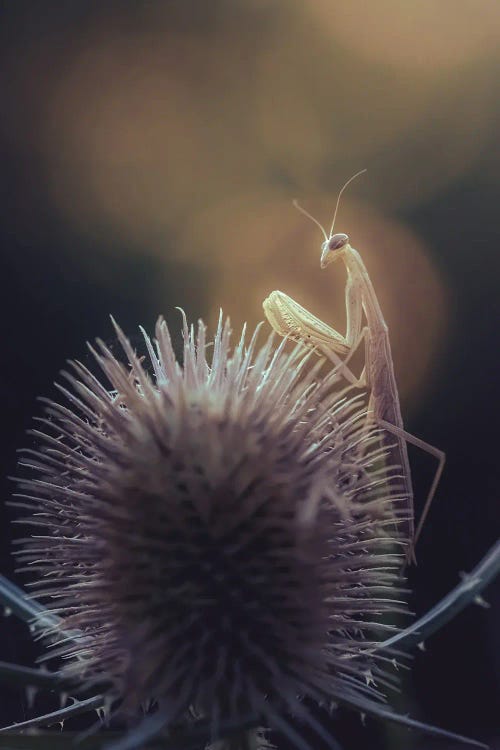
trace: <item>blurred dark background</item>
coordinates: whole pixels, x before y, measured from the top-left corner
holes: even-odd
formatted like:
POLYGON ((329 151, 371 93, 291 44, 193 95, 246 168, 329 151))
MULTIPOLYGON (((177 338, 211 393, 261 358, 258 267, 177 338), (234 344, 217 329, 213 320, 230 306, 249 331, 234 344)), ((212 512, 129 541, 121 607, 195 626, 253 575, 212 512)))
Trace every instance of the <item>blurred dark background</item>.
MULTIPOLYGON (((447 452, 446 470, 419 545, 417 567, 409 571, 413 610, 421 615, 475 565, 499 535, 499 456, 500 194, 500 4, 484 0, 426 2, 317 0, 308 4, 286 0, 204 0, 34 3, 0 1, 0 140, 2 199, 0 203, 1 455, 2 499, 9 499, 13 485, 5 478, 16 473, 16 449, 31 444, 26 432, 41 409, 36 396, 56 396, 53 382, 69 357, 89 360, 84 343, 99 336, 112 343, 111 312, 133 339, 140 323, 150 330, 160 312, 174 331, 180 330, 177 306, 213 325, 221 305, 238 330, 246 319, 252 326, 262 318, 261 300, 273 289, 282 289, 342 331, 344 276, 341 267, 319 268, 320 232, 291 207, 294 197, 328 226, 339 188, 357 169, 369 169, 347 192, 336 223, 365 258, 389 325, 406 429, 447 452)), ((418 652, 396 704, 418 718, 493 743, 498 736, 500 588, 493 586, 484 594, 491 608, 470 607, 418 652)), ((357 716, 342 712, 329 723, 344 747, 428 747, 430 743, 410 733, 389 734, 369 720, 365 729, 357 716)), ((24 626, 13 618, 0 619, 0 658, 31 665, 38 652, 24 626)), ((16 581, 11 543, 18 530, 9 525, 14 513, 1 504, 1 571, 16 581)), ((434 469, 433 458, 411 451, 419 512, 434 469)), ((19 691, 2 691, 1 724, 28 717, 25 695, 19 691)))

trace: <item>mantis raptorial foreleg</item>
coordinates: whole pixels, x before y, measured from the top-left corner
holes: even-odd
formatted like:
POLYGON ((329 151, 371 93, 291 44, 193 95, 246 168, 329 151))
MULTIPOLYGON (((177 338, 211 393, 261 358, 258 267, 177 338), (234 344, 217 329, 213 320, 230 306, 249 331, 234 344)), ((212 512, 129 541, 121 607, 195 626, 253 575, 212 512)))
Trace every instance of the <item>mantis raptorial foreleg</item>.
POLYGON ((304 344, 326 357, 335 365, 335 369, 341 372, 347 381, 352 385, 360 385, 359 380, 346 365, 356 349, 347 344, 346 338, 315 316, 286 294, 277 290, 271 293, 263 302, 264 311, 272 327, 279 335, 304 344), (346 358, 342 359, 340 355, 346 358))

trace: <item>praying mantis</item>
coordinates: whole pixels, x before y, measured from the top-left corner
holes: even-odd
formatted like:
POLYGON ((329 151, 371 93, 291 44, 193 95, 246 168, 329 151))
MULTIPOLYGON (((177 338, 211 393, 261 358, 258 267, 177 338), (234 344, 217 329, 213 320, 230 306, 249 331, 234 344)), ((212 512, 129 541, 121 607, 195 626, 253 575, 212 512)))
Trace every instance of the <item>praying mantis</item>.
POLYGON ((351 246, 348 235, 333 232, 341 195, 353 179, 366 170, 353 175, 339 193, 329 236, 320 223, 294 201, 294 205, 320 228, 324 236, 320 264, 323 269, 340 258, 344 263, 347 273, 345 297, 347 323, 345 336, 329 326, 282 292, 273 291, 263 304, 267 319, 277 333, 312 347, 332 361, 348 382, 369 392, 368 419, 373 419, 378 426, 395 438, 395 442, 387 446, 390 461, 401 468, 404 494, 408 515, 404 522, 408 543, 406 562, 415 562, 415 546, 422 529, 444 468, 445 453, 409 433, 404 429, 387 325, 384 318, 370 277, 359 252, 351 246), (407 447, 407 442, 435 456, 438 464, 416 531, 414 525, 413 489, 407 447), (348 361, 363 339, 365 343, 365 364, 359 379, 347 366, 348 361), (366 322, 363 326, 363 314, 366 322))

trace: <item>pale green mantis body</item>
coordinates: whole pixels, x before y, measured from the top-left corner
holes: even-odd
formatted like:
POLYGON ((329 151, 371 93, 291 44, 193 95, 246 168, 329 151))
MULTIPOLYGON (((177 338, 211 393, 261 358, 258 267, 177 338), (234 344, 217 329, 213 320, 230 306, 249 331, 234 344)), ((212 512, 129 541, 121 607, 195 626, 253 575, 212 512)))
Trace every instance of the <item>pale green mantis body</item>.
POLYGON ((395 441, 387 442, 388 457, 391 462, 401 468, 403 487, 407 513, 404 525, 409 544, 406 559, 414 558, 414 547, 419 536, 443 471, 445 460, 445 454, 433 446, 406 432, 404 428, 394 370, 388 330, 368 272, 359 253, 351 246, 347 235, 341 233, 333 234, 334 218, 329 236, 316 220, 297 206, 304 213, 320 226, 325 238, 322 245, 321 268, 336 260, 342 259, 348 272, 345 293, 347 327, 345 336, 323 322, 282 292, 274 291, 263 303, 266 315, 271 325, 278 333, 310 346, 331 360, 350 384, 368 389, 369 394, 368 413, 378 426, 395 437, 395 441), (413 490, 406 442, 412 444, 434 455, 439 463, 416 530, 414 526, 413 490), (365 365, 361 375, 358 379, 347 366, 347 362, 363 338, 365 342, 365 365), (367 323, 363 327, 363 314, 367 323))

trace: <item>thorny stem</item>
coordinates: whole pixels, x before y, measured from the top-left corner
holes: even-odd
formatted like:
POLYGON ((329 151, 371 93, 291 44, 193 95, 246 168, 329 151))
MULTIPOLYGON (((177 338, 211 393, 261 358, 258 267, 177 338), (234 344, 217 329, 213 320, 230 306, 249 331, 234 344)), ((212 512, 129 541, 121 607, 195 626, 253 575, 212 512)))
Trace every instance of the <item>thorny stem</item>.
POLYGON ((4 576, 0 574, 0 602, 14 614, 21 618, 24 621, 32 625, 33 629, 41 631, 48 626, 54 626, 58 624, 60 620, 52 614, 44 607, 37 602, 33 600, 19 587, 4 576))
POLYGON ((24 730, 31 727, 37 727, 41 724, 46 726, 58 723, 76 715, 85 713, 92 709, 98 709, 103 707, 105 701, 103 695, 98 695, 78 702, 72 705, 47 714, 1 728, 0 733, 24 730))
POLYGON ((430 610, 422 617, 410 626, 378 645, 375 650, 395 647, 410 649, 416 646, 441 628, 467 606, 472 603, 477 603, 481 604, 480 593, 496 576, 500 571, 500 539, 492 547, 476 567, 470 573, 462 575, 462 581, 430 610))
POLYGON ((60 675, 56 672, 45 671, 38 668, 27 667, 7 662, 0 661, 0 682, 5 682, 12 685, 30 686, 52 690, 56 688, 61 690, 75 688, 75 682, 60 675))
POLYGON ((62 631, 60 626, 62 622, 61 618, 53 614, 42 605, 33 599, 23 590, 4 576, 0 574, 0 604, 4 605, 4 614, 14 614, 28 624, 32 633, 39 635, 44 634, 44 641, 60 640, 61 634, 78 642, 81 638, 81 632, 77 630, 62 631))

